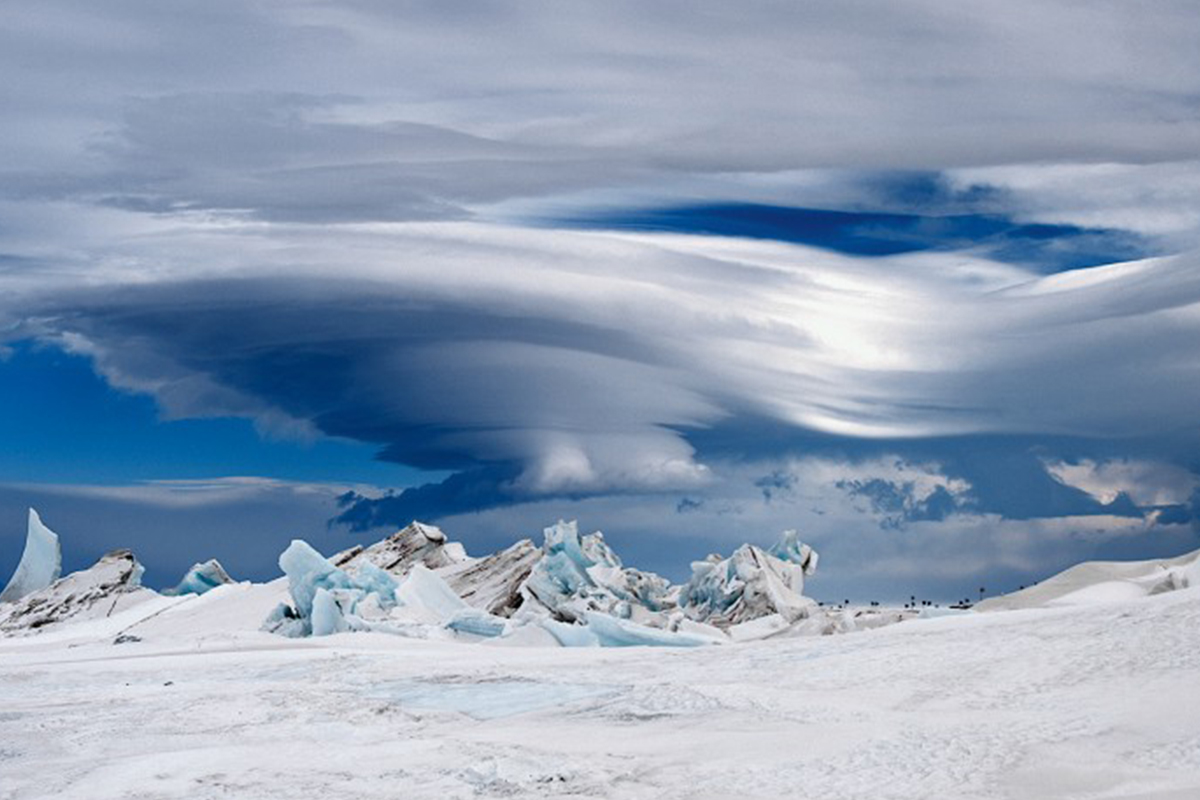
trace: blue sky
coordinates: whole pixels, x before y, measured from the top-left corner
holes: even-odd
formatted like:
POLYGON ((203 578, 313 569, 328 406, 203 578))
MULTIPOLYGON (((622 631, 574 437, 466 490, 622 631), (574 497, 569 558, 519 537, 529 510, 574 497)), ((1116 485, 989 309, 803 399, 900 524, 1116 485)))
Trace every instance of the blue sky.
POLYGON ((626 3, 571 7, 303 2, 174 9, 139 0, 114 7, 58 0, 11 12, 0 39, 0 135, 0 570, 16 564, 27 505, 63 534, 69 568, 116 546, 133 546, 161 586, 194 561, 218 555, 236 576, 266 578, 292 535, 332 551, 418 518, 440 522, 475 553, 502 546, 564 517, 604 530, 628 561, 682 579, 689 560, 795 528, 824 555, 815 594, 956 597, 982 584, 1011 589, 1085 558, 1167 556, 1200 546, 1200 360, 1200 59, 1191 4, 953 3, 724 4, 626 3))

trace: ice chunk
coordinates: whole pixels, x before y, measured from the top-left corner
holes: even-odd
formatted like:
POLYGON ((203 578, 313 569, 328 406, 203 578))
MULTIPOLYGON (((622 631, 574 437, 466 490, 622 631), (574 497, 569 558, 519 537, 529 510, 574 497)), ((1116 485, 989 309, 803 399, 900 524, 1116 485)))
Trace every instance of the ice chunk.
POLYGON ((600 645, 604 647, 646 646, 693 647, 713 644, 715 639, 681 632, 676 632, 650 627, 597 612, 586 612, 587 628, 595 637, 600 645))
POLYGON ((626 618, 648 618, 662 609, 669 586, 665 580, 656 575, 625 568, 599 532, 580 537, 576 522, 559 522, 545 530, 544 555, 533 567, 521 590, 524 599, 531 602, 522 606, 522 614, 528 616, 530 608, 537 608, 562 621, 581 620, 586 611, 598 611, 626 618))
POLYGON ((818 561, 818 555, 810 546, 799 541, 797 531, 793 529, 784 532, 780 541, 770 548, 769 554, 782 561, 794 563, 802 568, 805 575, 811 575, 815 572, 818 561))
POLYGON ((48 587, 59 577, 61 569, 61 546, 57 535, 43 524, 36 511, 31 507, 28 512, 27 536, 22 556, 12 577, 0 596, 0 602, 12 602, 32 593, 48 587))
POLYGON ((447 622, 468 606, 443 580, 430 570, 419 564, 414 566, 395 592, 396 600, 405 607, 405 611, 425 621, 440 624, 447 622))
POLYGON ((355 585, 346 573, 339 569, 303 540, 293 540, 289 546, 280 556, 279 565, 289 580, 289 590, 299 616, 304 619, 311 619, 314 598, 318 588, 351 588, 355 585))
POLYGON ((369 562, 362 563, 355 577, 334 566, 303 540, 294 540, 280 557, 279 562, 288 579, 289 589, 295 607, 292 617, 300 621, 298 625, 290 623, 287 613, 273 612, 264 623, 264 629, 275 630, 286 635, 322 635, 343 630, 357 630, 369 627, 361 616, 379 616, 379 612, 395 606, 397 590, 396 581, 389 573, 369 562))
POLYGON ((806 616, 816 604, 802 595, 805 575, 812 573, 816 563, 816 554, 809 547, 798 542, 794 531, 788 531, 770 553, 752 545, 742 545, 727 560, 711 555, 707 561, 694 562, 692 579, 680 590, 678 602, 689 618, 724 628, 778 613, 789 622, 794 622, 806 616))
POLYGON ((279 603, 270 613, 261 626, 261 630, 292 638, 298 638, 306 636, 309 630, 306 621, 299 617, 293 608, 285 603, 279 603))
POLYGON ((216 558, 205 562, 194 564, 188 571, 176 587, 162 591, 163 595, 172 596, 193 594, 199 595, 219 586, 234 582, 216 558))
POLYGON ((349 630, 352 626, 347 619, 348 614, 352 609, 345 606, 345 598, 340 597, 321 586, 317 586, 313 596, 310 623, 312 636, 322 636, 349 630))

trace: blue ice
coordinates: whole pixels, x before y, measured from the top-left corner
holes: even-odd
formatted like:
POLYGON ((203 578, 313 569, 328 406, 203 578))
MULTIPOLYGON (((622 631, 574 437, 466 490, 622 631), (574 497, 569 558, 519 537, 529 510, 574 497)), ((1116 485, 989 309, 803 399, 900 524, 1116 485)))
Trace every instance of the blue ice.
POLYGON ((205 562, 194 564, 188 571, 177 586, 161 593, 168 596, 175 596, 192 594, 201 595, 214 588, 233 582, 228 574, 215 558, 205 562))
MULTIPOLYGON (((279 558, 279 563, 287 577, 299 626, 287 625, 288 635, 311 633, 320 635, 363 626, 352 616, 358 604, 369 597, 375 597, 381 609, 395 606, 397 584, 390 574, 372 565, 366 564, 359 566, 358 575, 353 577, 336 567, 303 540, 294 540, 279 558)), ((278 609, 268 621, 276 620, 278 609)))
POLYGON ((28 514, 27 536, 22 556, 12 577, 0 596, 0 602, 10 602, 50 586, 61 574, 61 546, 57 535, 43 524, 36 511, 30 507, 28 514))
POLYGON ((654 646, 663 647, 695 647, 713 644, 714 640, 690 634, 663 630, 620 619, 602 613, 586 612, 587 627, 602 647, 654 646))

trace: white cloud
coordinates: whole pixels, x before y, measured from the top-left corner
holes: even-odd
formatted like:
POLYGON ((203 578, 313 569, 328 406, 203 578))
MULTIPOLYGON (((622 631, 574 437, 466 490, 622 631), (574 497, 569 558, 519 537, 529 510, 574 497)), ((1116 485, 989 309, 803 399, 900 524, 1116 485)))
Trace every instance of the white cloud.
POLYGON ((1120 458, 1104 460, 1080 459, 1075 462, 1056 460, 1043 462, 1047 471, 1058 482, 1083 490, 1104 504, 1112 503, 1123 492, 1140 506, 1161 506, 1187 503, 1191 495, 1200 485, 1200 476, 1176 465, 1141 459, 1120 458))

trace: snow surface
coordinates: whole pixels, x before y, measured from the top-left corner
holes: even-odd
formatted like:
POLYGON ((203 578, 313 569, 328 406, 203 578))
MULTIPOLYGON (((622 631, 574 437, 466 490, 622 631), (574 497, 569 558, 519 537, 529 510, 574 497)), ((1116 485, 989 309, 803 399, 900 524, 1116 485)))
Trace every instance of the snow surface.
POLYGON ((845 636, 802 637, 691 649, 495 647, 358 632, 293 640, 253 630, 272 606, 288 597, 284 580, 265 585, 229 584, 199 596, 157 597, 103 617, 59 625, 37 636, 0 638, 0 798, 38 798, 458 798, 481 797, 761 798, 1041 798, 1190 800, 1200 796, 1200 589, 1188 588, 1101 605, 1076 605, 917 620, 845 636))
POLYGON ((581 537, 572 522, 550 527, 542 549, 526 541, 485 559, 472 558, 435 528, 416 523, 382 542, 327 558, 297 540, 279 558, 287 577, 265 584, 223 582, 203 592, 165 596, 140 587, 141 565, 125 550, 0 607, 0 799, 532 797, 1046 798, 1176 800, 1200 796, 1200 552, 1167 561, 1083 564, 1022 592, 984 603, 1000 613, 818 607, 800 593, 817 557, 790 532, 770 551, 748 545, 700 563, 684 588, 624 566, 598 533, 581 537))
POLYGON ((1009 610, 1059 605, 1089 605, 1108 602, 1118 602, 1188 587, 1200 586, 1200 551, 1194 551, 1176 558, 1129 562, 1083 562, 1024 590, 984 600, 974 607, 979 611, 1009 610))
POLYGON ((0 595, 0 602, 12 602, 49 586, 59 577, 61 568, 61 546, 57 535, 43 524, 37 512, 31 507, 28 512, 27 536, 22 556, 10 580, 0 595))

